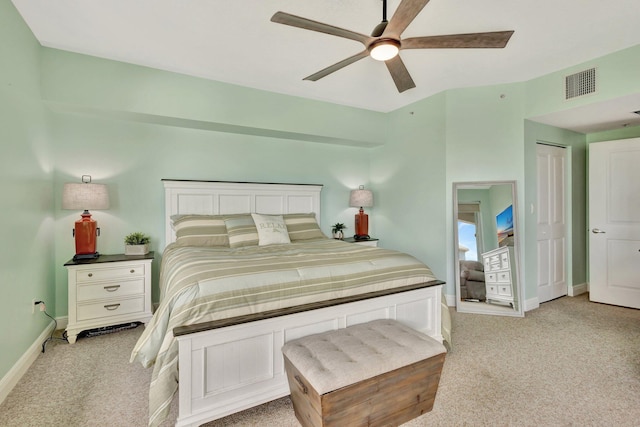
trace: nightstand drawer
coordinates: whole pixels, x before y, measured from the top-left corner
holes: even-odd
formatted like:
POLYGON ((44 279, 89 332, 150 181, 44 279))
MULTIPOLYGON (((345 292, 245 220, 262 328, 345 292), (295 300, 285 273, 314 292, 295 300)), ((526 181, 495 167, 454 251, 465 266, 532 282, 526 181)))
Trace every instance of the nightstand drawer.
POLYGON ((85 304, 78 304, 77 309, 77 320, 79 321, 117 316, 144 311, 144 296, 134 297, 136 298, 122 299, 116 299, 99 303, 85 304))
POLYGON ((131 295, 143 295, 145 292, 145 285, 144 278, 114 282, 107 282, 98 284, 84 285, 79 285, 77 289, 77 301, 79 302, 98 299, 114 298, 131 295))
POLYGON ((99 268, 77 270, 76 277, 77 282, 89 282, 105 280, 120 279, 130 277, 142 277, 145 273, 145 268, 144 264, 134 265, 124 267, 122 266, 117 266, 105 268, 103 263, 99 268))

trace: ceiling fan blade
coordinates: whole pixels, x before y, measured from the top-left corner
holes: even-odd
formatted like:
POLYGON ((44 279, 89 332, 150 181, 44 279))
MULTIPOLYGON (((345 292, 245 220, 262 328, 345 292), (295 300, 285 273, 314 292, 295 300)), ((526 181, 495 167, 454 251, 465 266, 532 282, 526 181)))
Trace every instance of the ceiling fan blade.
POLYGON ((401 59, 399 55, 389 60, 385 61, 385 63, 393 79, 399 93, 401 93, 416 86, 409 73, 406 67, 401 59))
POLYGON ((272 22, 278 23, 304 29, 323 33, 353 40, 363 43, 365 46, 370 42, 371 38, 370 36, 362 34, 316 21, 282 12, 276 12, 271 19, 272 22))
POLYGON ((401 49, 408 49, 439 48, 504 48, 512 35, 515 31, 500 31, 494 32, 463 34, 420 37, 410 38, 402 40, 401 49))
POLYGON ((326 68, 311 75, 302 79, 305 80, 316 81, 326 76, 347 66, 365 57, 369 56, 369 52, 366 50, 343 60, 326 68))
POLYGON ((409 25, 427 4, 430 0, 402 0, 388 24, 382 36, 386 38, 386 37, 399 39, 401 34, 409 25))

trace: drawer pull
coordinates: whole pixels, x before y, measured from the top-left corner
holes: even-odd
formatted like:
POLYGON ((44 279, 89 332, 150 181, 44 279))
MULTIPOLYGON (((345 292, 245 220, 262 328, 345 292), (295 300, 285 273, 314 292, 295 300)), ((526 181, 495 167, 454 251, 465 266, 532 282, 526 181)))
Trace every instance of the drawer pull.
POLYGON ((308 390, 306 386, 303 382, 298 375, 293 376, 298 383, 298 384, 301 388, 303 392, 303 394, 308 394, 308 390))
POLYGON ((104 289, 108 292, 113 292, 117 291, 120 287, 120 285, 113 285, 109 286, 104 286, 104 289))
POLYGON ((114 304, 104 305, 104 308, 110 311, 116 310, 120 305, 120 303, 118 303, 114 304))
POLYGON ((131 268, 130 273, 135 273, 135 271, 136 270, 132 269, 131 268))
POLYGON ((88 277, 92 277, 94 275, 92 273, 88 273, 88 277))

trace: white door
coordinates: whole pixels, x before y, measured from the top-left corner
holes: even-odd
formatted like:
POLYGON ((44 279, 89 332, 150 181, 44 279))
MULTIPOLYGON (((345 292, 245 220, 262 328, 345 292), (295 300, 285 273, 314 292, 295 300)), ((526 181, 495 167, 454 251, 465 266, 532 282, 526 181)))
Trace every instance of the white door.
POLYGON ((538 301, 542 303, 563 296, 567 294, 566 254, 567 246, 566 242, 567 234, 566 207, 566 149, 559 147, 541 144, 537 144, 537 192, 538 220, 537 226, 538 290, 538 301))
POLYGON ((589 257, 590 297, 591 301, 636 308, 640 308, 640 138, 589 144, 589 257))

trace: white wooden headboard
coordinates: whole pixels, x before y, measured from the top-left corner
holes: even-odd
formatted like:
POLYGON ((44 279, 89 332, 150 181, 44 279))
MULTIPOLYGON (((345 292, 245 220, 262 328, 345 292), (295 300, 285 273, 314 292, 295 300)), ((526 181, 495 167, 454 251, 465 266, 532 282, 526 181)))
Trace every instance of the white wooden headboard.
POLYGON ((241 183, 237 182, 172 180, 162 179, 165 189, 165 245, 175 241, 175 234, 171 226, 171 216, 178 214, 207 214, 211 215, 245 213, 279 214, 292 213, 315 213, 320 225, 320 195, 323 185, 300 184, 241 183))

